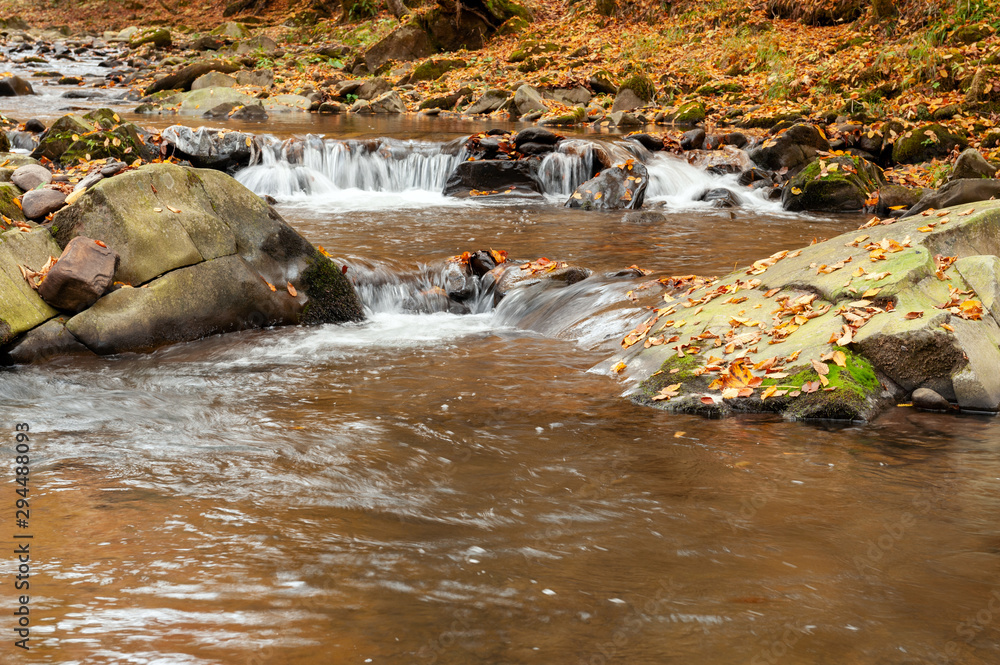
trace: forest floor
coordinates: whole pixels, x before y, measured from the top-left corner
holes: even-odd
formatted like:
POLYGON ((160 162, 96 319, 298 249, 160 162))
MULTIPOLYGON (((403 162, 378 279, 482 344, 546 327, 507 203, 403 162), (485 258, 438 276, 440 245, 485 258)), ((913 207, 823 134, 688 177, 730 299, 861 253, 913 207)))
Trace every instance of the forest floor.
MULTIPOLYGON (((527 0, 535 20, 515 34, 495 35, 482 49, 454 54, 467 63, 435 80, 415 84, 420 97, 444 94, 468 85, 478 91, 493 88, 513 89, 523 83, 542 88, 572 88, 599 74, 617 83, 635 74, 646 74, 656 86, 655 105, 669 112, 694 99, 706 104, 705 130, 710 134, 718 127, 767 129, 775 119, 789 117, 839 118, 861 124, 865 131, 881 132, 888 121, 899 120, 906 124, 937 121, 968 138, 989 159, 1000 158, 1000 142, 984 141, 1000 121, 1000 82, 981 99, 971 102, 969 90, 977 70, 1000 61, 1000 15, 990 0, 949 3, 939 12, 928 2, 923 13, 910 12, 891 19, 876 19, 869 8, 857 19, 823 27, 775 17, 765 1, 701 0, 667 3, 668 12, 643 0, 629 6, 629 18, 600 16, 587 0, 569 3, 550 0, 527 0), (550 45, 544 57, 531 59, 530 68, 511 56, 527 44, 550 45)), ((288 50, 287 57, 261 62, 273 68, 288 91, 341 76, 342 62, 300 56, 312 46, 343 44, 359 52, 401 25, 399 20, 384 11, 362 21, 342 22, 339 17, 295 26, 301 8, 292 0, 274 0, 253 22, 288 50)), ((31 0, 0 0, 0 16, 21 16, 33 27, 68 26, 69 31, 100 31, 134 25, 165 25, 192 36, 223 23, 222 3, 195 4, 191 0, 125 1, 66 3, 31 0)), ((890 180, 902 184, 933 186, 946 180, 954 154, 916 165, 897 166, 888 172, 890 180)), ((595 102, 609 108, 613 95, 597 95, 595 102)), ((426 5, 413 7, 414 14, 430 10, 426 5)))

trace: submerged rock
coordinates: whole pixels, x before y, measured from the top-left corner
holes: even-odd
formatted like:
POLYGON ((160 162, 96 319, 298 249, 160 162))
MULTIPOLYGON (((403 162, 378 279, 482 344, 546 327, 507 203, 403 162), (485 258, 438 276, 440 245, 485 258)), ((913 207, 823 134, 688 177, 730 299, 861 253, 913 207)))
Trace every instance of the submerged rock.
POLYGON ((791 418, 871 419, 886 406, 920 388, 929 388, 966 411, 997 411, 1000 401, 1000 267, 1000 201, 947 209, 945 217, 917 217, 853 232, 793 252, 781 251, 745 269, 706 284, 679 277, 674 285, 682 295, 658 309, 623 340, 624 356, 628 376, 642 382, 632 395, 636 401, 678 411, 717 415, 739 412, 775 411, 791 418))

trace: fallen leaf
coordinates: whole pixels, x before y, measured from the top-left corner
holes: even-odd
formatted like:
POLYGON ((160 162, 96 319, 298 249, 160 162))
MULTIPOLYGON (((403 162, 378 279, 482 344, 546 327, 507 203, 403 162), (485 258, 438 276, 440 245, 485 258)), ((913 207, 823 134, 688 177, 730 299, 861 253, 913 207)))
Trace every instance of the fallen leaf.
POLYGON ((813 359, 811 362, 812 365, 819 375, 824 376, 830 373, 829 366, 825 363, 813 359))
POLYGON ((924 313, 923 311, 910 311, 903 317, 908 320, 912 320, 922 318, 924 313))
POLYGON ((288 292, 290 296, 295 297, 297 296, 297 292, 293 285, 289 282, 287 282, 287 292, 288 292))
POLYGON ((613 366, 612 365, 611 371, 617 374, 625 370, 627 366, 625 362, 620 361, 613 366))

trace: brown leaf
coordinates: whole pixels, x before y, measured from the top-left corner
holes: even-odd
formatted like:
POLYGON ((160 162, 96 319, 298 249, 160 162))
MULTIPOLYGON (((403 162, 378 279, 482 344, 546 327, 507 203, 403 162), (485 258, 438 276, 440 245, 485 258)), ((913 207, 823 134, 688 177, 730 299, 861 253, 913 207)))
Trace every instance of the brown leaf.
POLYGON ((908 320, 912 320, 922 318, 924 313, 923 311, 910 311, 903 317, 908 320))
POLYGON ((829 366, 825 363, 813 359, 811 362, 812 365, 819 375, 824 376, 830 373, 829 366))

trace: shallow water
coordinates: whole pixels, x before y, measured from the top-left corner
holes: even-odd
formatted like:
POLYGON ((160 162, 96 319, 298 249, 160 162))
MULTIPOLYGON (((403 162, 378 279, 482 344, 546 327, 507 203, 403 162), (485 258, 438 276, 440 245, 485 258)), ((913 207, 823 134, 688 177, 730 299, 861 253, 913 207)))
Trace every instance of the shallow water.
MULTIPOLYGON (((466 316, 409 313, 379 290, 365 290, 373 313, 365 324, 267 330, 215 337, 145 355, 55 362, 0 372, 2 423, 28 422, 32 430, 32 663, 250 663, 773 663, 832 664, 995 663, 997 658, 1000 565, 998 427, 993 417, 941 417, 898 407, 873 424, 803 424, 756 416, 712 421, 637 407, 620 397, 623 385, 590 369, 612 353, 631 315, 623 293, 636 283, 603 276, 635 263, 663 274, 720 274, 759 257, 856 227, 863 219, 788 216, 761 200, 730 215, 688 200, 683 166, 665 164, 677 186, 650 203, 662 203, 663 220, 649 225, 624 224, 621 214, 562 210, 556 199, 455 203, 430 190, 384 191, 341 189, 283 197, 277 206, 290 224, 352 266, 348 275, 433 273, 437 262, 463 251, 492 247, 522 258, 546 256, 593 268, 597 276, 571 287, 506 301, 495 311, 466 316)), ((5 641, 0 662, 21 661, 5 641)), ((14 562, 0 557, 0 572, 9 580, 14 562)))

